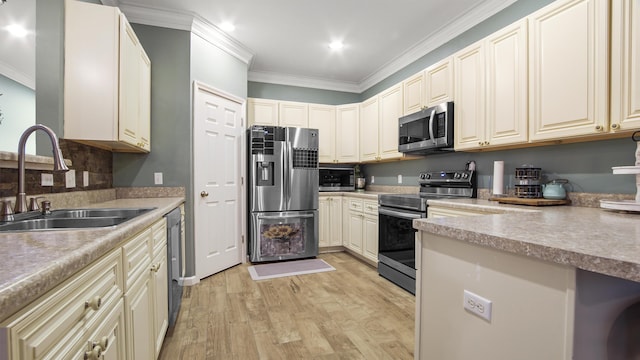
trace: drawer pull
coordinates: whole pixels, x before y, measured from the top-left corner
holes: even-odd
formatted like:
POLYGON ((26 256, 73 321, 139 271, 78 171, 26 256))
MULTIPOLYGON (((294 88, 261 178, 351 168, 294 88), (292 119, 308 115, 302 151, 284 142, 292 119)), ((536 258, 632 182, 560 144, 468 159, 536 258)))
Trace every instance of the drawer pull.
POLYGON ((92 348, 94 348, 99 347, 102 351, 106 351, 109 344, 109 340, 107 336, 103 336, 99 342, 93 342, 92 344, 92 348))
POLYGON ((102 353, 102 348, 99 346, 101 345, 97 345, 92 348, 92 350, 85 352, 84 357, 85 360, 97 360, 101 357, 102 353))
POLYGON ((151 267, 151 271, 156 272, 158 272, 160 270, 161 266, 162 263, 156 263, 158 264, 153 264, 151 267))
POLYGON ((95 311, 96 311, 100 308, 101 304, 101 298, 100 296, 96 296, 94 297, 88 301, 85 302, 85 309, 90 308, 95 311))

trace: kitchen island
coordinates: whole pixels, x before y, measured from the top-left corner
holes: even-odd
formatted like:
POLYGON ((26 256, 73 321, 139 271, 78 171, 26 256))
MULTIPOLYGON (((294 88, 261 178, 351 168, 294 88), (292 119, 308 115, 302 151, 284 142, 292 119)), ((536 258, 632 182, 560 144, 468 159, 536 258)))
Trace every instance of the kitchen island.
POLYGON ((480 216, 434 217, 414 221, 414 227, 418 230, 417 245, 418 289, 416 303, 416 358, 479 359, 513 358, 524 359, 590 359, 607 358, 607 337, 609 329, 620 311, 640 298, 640 220, 637 215, 606 211, 601 209, 569 206, 537 208, 498 204, 484 200, 467 199, 463 200, 429 200, 430 209, 444 208, 480 216), (471 302, 477 313, 463 309, 464 290, 492 302, 489 320, 475 315, 487 309, 475 301, 471 302), (597 334, 584 329, 599 328, 597 334))

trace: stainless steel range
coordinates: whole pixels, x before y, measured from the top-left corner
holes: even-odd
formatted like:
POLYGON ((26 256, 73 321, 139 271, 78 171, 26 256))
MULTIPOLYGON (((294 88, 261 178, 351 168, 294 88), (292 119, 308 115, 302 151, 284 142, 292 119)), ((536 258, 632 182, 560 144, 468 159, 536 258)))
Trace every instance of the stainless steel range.
POLYGON ((416 194, 387 194, 379 195, 379 241, 378 270, 379 274, 415 295, 415 280, 416 276, 415 261, 415 230, 412 225, 413 219, 427 218, 427 200, 438 198, 475 198, 477 194, 476 174, 474 170, 462 170, 460 171, 449 171, 427 172, 421 173, 419 177, 420 192, 416 194))

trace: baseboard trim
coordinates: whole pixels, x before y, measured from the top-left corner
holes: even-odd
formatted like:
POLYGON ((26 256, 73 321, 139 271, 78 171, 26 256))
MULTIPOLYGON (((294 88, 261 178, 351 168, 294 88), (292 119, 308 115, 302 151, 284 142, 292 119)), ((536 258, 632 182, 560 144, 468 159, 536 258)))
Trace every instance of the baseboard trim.
POLYGON ((200 281, 201 280, 194 276, 190 277, 186 277, 180 278, 180 282, 182 286, 192 286, 198 284, 200 281))

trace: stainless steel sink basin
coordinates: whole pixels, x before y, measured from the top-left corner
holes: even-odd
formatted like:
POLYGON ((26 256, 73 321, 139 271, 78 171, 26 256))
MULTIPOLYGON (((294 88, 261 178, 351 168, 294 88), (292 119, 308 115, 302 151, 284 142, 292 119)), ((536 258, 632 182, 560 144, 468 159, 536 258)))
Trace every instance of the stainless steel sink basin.
POLYGON ((94 209, 72 209, 54 210, 51 214, 45 215, 36 212, 16 214, 16 220, 9 222, 0 222, 0 232, 9 231, 57 230, 66 229, 96 228, 114 226, 125 222, 154 209, 155 208, 127 208, 121 209, 113 208, 98 208, 94 209))
POLYGON ((46 215, 46 218, 83 218, 106 217, 128 218, 132 218, 152 210, 152 208, 125 208, 121 209, 115 208, 97 208, 95 209, 70 209, 54 210, 50 215, 46 215))

